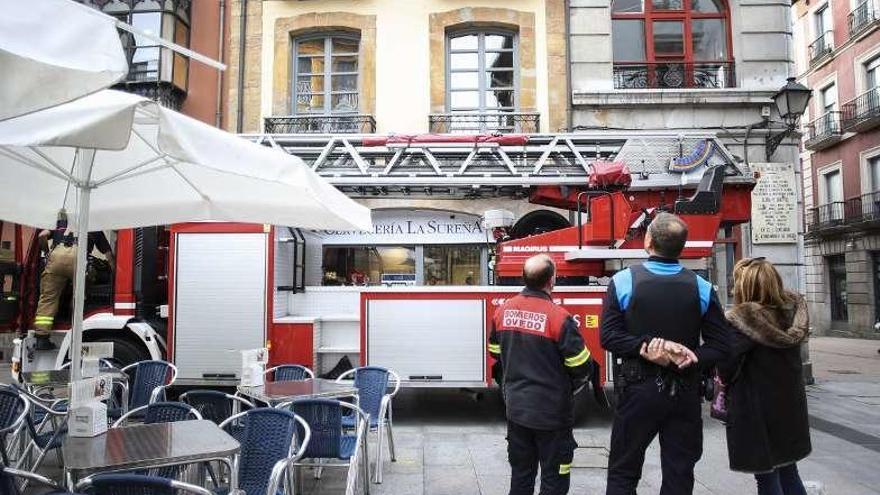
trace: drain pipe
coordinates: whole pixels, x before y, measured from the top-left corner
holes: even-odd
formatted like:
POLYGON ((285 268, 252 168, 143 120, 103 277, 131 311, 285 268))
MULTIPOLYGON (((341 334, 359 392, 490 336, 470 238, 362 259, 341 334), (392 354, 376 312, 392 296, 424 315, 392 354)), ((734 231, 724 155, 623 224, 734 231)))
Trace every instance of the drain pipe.
POLYGON ((237 103, 236 116, 237 114, 236 131, 239 134, 243 132, 243 99, 245 67, 246 33, 247 7, 248 0, 241 0, 239 35, 239 60, 237 88, 237 103))
MULTIPOLYGON (((566 114, 566 132, 571 133, 573 124, 573 99, 571 55, 571 9, 570 0, 565 0, 564 5, 564 10, 565 50, 566 78, 566 99, 567 103, 566 114)), ((550 132, 556 132, 551 129, 550 132)))
MULTIPOLYGON (((218 60, 222 63, 224 59, 225 25, 225 0, 219 0, 219 25, 218 60)), ((216 98, 215 127, 221 128, 222 122, 222 104, 223 98, 222 94, 223 80, 223 72, 217 70, 217 77, 216 90, 217 94, 216 98)))

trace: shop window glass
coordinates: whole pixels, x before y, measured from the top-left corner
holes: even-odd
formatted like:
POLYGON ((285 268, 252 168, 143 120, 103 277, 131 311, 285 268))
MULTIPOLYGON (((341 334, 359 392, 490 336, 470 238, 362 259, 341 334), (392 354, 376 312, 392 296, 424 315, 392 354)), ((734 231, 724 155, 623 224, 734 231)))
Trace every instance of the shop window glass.
POLYGON ((323 252, 323 272, 322 285, 361 285, 400 284, 412 285, 415 281, 416 271, 416 253, 414 247, 394 246, 360 246, 358 247, 324 247, 323 252))
POLYGON ((827 262, 829 278, 829 287, 831 303, 831 317, 832 321, 848 321, 847 304, 847 282, 845 258, 844 255, 837 255, 826 258, 827 262))
POLYGON ((477 245, 437 245, 424 247, 424 269, 425 285, 479 285, 481 281, 480 259, 481 247, 477 245))

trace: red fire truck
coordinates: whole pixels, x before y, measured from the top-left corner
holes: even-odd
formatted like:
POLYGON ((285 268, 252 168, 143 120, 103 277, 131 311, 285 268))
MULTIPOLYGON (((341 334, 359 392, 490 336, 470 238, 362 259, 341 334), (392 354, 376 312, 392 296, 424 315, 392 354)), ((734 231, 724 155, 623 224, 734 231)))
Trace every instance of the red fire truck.
MULTIPOLYGON (((626 136, 588 134, 412 137, 267 135, 245 137, 298 155, 339 188, 355 197, 435 197, 441 194, 457 195, 457 201, 489 201, 494 197, 512 198, 574 212, 572 224, 518 229, 495 211, 483 218, 490 248, 491 285, 413 286, 390 274, 381 278, 385 285, 329 287, 306 283, 306 273, 321 269, 321 245, 312 243, 312 233, 288 227, 218 223, 198 223, 126 230, 115 232, 116 270, 97 258, 91 259, 84 341, 113 341, 115 358, 124 363, 146 358, 169 359, 180 368, 179 383, 230 385, 240 378, 238 350, 270 346, 270 363, 298 362, 324 372, 346 355, 354 363, 384 365, 397 370, 407 386, 480 388, 492 385, 491 360, 485 348, 493 309, 518 291, 523 260, 536 253, 547 253, 557 261, 558 285, 554 298, 573 314, 607 379, 606 357, 599 344, 598 331, 608 276, 647 256, 642 249, 645 228, 656 211, 675 211, 689 224, 690 234, 683 256, 688 267, 704 271, 720 238, 730 250, 732 228, 749 220, 753 176, 713 135, 635 134, 626 136)), ((40 256, 32 231, 16 226, 14 249, 19 303, 4 323, 18 331, 30 329, 38 292, 40 256)), ((57 326, 58 353, 35 352, 29 338, 18 339, 13 358, 16 369, 56 367, 65 361, 68 344, 63 324, 57 326)))

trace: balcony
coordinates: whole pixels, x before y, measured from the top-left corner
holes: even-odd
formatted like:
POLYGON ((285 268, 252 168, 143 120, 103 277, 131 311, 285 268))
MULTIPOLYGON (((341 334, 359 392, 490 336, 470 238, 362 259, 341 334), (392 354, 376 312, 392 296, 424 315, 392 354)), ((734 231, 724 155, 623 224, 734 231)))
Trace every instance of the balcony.
POLYGON ((306 115, 284 116, 271 116, 264 119, 265 132, 269 134, 365 134, 374 133, 376 129, 375 119, 370 115, 351 114, 347 115, 306 115))
POLYGON ((830 111, 806 125, 806 134, 807 138, 804 144, 806 148, 815 151, 825 149, 836 144, 840 141, 842 136, 840 114, 842 113, 838 111, 830 111))
POLYGON ((540 114, 534 113, 494 112, 478 113, 456 113, 434 114, 429 115, 429 128, 431 133, 481 134, 490 133, 538 133, 540 128, 540 114))
POLYGON ((845 131, 858 132, 869 130, 880 125, 880 88, 874 87, 842 105, 842 110, 843 128, 845 131))
POLYGON ((736 86, 735 66, 733 62, 717 62, 695 63, 676 62, 658 63, 615 63, 613 67, 613 77, 615 89, 676 89, 699 88, 728 88, 736 86))
POLYGON ((847 20, 849 37, 853 38, 867 31, 871 28, 877 25, 877 21, 880 20, 880 14, 875 4, 875 0, 866 0, 858 5, 854 10, 849 13, 847 20))
POLYGON ((813 235, 821 233, 825 234, 846 231, 880 227, 880 191, 875 191, 844 201, 828 203, 810 210, 807 217, 809 234, 813 235))
POLYGON ((809 55, 810 65, 813 66, 819 65, 828 59, 834 50, 833 35, 833 31, 826 31, 809 45, 809 55))

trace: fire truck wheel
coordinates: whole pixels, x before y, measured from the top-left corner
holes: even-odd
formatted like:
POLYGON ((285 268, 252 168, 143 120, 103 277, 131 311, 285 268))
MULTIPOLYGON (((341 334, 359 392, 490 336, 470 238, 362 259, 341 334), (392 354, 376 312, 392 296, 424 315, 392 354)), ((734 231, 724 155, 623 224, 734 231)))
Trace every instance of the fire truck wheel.
POLYGON ((112 342, 114 346, 113 351, 113 358, 119 365, 123 367, 136 362, 150 359, 149 355, 142 345, 138 344, 127 339, 103 337, 96 340, 99 342, 112 342))

